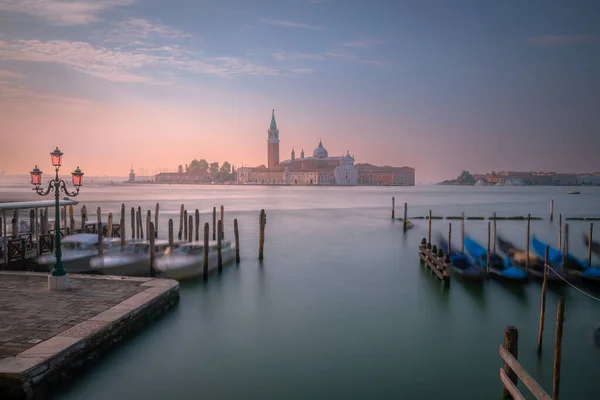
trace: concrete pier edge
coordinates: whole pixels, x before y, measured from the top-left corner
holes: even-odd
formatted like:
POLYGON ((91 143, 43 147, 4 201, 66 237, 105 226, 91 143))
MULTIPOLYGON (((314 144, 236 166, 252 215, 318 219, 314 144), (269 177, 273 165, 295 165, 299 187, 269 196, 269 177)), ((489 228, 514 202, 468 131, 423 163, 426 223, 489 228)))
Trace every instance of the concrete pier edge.
MULTIPOLYGON (((116 346, 176 305, 179 300, 179 284, 176 280, 163 279, 72 274, 71 277, 79 279, 102 279, 143 282, 139 285, 147 288, 116 305, 20 353, 14 357, 7 357, 0 360, 0 399, 30 399, 61 386, 112 348, 116 346)), ((0 271, 0 279, 5 275, 19 275, 48 276, 44 273, 0 271)))

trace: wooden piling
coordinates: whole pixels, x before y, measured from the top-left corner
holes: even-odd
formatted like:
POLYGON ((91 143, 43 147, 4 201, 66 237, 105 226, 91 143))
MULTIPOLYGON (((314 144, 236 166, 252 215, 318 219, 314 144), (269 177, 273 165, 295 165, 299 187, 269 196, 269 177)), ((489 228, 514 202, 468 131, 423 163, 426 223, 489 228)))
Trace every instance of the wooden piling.
POLYGON ((544 269, 541 298, 540 315, 539 329, 538 334, 537 345, 537 349, 538 353, 541 353, 542 347, 545 313, 546 296, 547 284, 548 266, 549 250, 550 246, 548 245, 545 250, 544 269))
POLYGON ((432 219, 432 211, 430 208, 429 213, 428 230, 428 243, 431 243, 432 219))
POLYGON ((448 238, 448 246, 447 253, 450 254, 451 254, 452 242, 451 243, 452 233, 452 223, 449 223, 448 238))
MULTIPOLYGON (((75 229, 74 212, 73 207, 71 204, 68 209, 69 228, 70 234, 74 234, 75 229)), ((31 232, 33 233, 33 225, 30 225, 31 232)), ((34 217, 34 215, 31 216, 34 217)))
POLYGON ((552 198, 551 202, 550 211, 550 221, 553 221, 554 207, 554 201, 552 198))
POLYGON ((562 341, 563 332, 564 316, 564 297, 560 297, 558 304, 556 326, 555 346, 554 357, 554 368, 553 383, 552 398, 555 400, 559 400, 560 378, 561 361, 562 341))
POLYGON ((126 213, 125 208, 125 204, 123 203, 121 207, 120 226, 120 243, 121 249, 124 249, 126 241, 126 230, 125 215, 126 213))
POLYGON ((491 224, 492 223, 488 222, 488 232, 487 251, 486 270, 486 271, 489 275, 490 270, 491 258, 491 224))
POLYGON ((111 238, 113 237, 112 233, 113 227, 113 216, 112 212, 109 212, 108 216, 107 225, 107 235, 105 235, 109 238, 111 238))
POLYGON ((191 215, 188 216, 189 220, 188 237, 188 242, 192 242, 193 238, 193 216, 191 215))
POLYGON ((567 259, 569 252, 569 224, 565 222, 564 227, 564 250, 562 253, 562 269, 563 271, 566 265, 567 259))
POLYGON ((208 222, 206 222, 204 226, 204 249, 203 270, 203 277, 206 278, 208 274, 208 270, 209 250, 209 241, 210 227, 208 222))
POLYGON ((461 253, 464 253, 464 249, 465 231, 465 216, 464 211, 461 216, 461 253))
POLYGON ((103 256, 103 234, 102 223, 99 221, 98 220, 97 226, 98 246, 98 254, 99 256, 103 256))
POLYGON ((220 208, 220 212, 221 230, 221 236, 223 240, 224 238, 224 207, 222 204, 220 208))
POLYGON ((559 220, 558 239, 558 247, 559 251, 562 250, 562 214, 559 214, 559 220))
POLYGON ((84 229, 87 219, 87 209, 85 205, 81 207, 81 229, 84 229))
POLYGON ((135 208, 133 207, 131 207, 131 239, 133 240, 135 239, 136 225, 136 217, 135 208))
POLYGON ((183 235, 183 239, 184 241, 188 241, 189 236, 188 235, 188 215, 187 210, 184 210, 184 215, 183 222, 184 220, 183 235))
POLYGON ((240 256, 239 241, 239 237, 238 220, 236 219, 234 219, 234 232, 236 251, 236 263, 239 264, 240 262, 240 256))
POLYGON ((138 210, 139 230, 140 232, 139 237, 140 239, 144 239, 144 232, 143 228, 142 217, 141 206, 138 206, 138 210))
MULTIPOLYGON (((67 217, 66 206, 63 206, 61 209, 60 215, 62 228, 66 230, 67 224, 67 217)), ((18 224, 18 221, 17 222, 18 224)))
MULTIPOLYGON (((505 327, 504 336, 504 341, 503 346, 514 358, 518 360, 518 331, 516 327, 510 325, 505 327)), ((504 362, 503 367, 504 372, 510 379, 516 387, 518 383, 518 378, 516 372, 509 366, 507 362, 504 362)), ((511 395, 507 388, 503 384, 502 399, 512 399, 511 395)))
POLYGON ((265 221, 265 213, 264 209, 261 209, 259 216, 259 229, 260 233, 259 238, 259 254, 258 258, 259 260, 263 260, 264 252, 264 239, 265 221))
POLYGON ((178 239, 181 240, 182 240, 183 227, 184 219, 183 221, 184 215, 184 204, 181 204, 180 209, 179 228, 178 235, 178 239))
POLYGON ((172 252, 174 248, 174 241, 173 220, 171 217, 168 222, 168 239, 170 252, 172 252))
POLYGON ((593 230, 593 223, 591 223, 588 237, 588 267, 591 267, 592 257, 592 250, 593 230))
POLYGON ((526 248, 526 261, 525 268, 527 273, 529 268, 530 252, 530 214, 528 214, 527 223, 527 228, 526 241, 527 239, 526 248))
POLYGON ((404 203, 404 214, 403 225, 403 229, 404 233, 406 232, 408 228, 407 213, 407 203, 404 203))
POLYGON ((154 222, 155 232, 155 238, 158 238, 158 228, 159 210, 159 204, 157 201, 155 208, 154 222))
POLYGON ((395 219, 395 197, 392 197, 392 217, 390 218, 395 219))
POLYGON ((497 217, 496 212, 494 212, 493 219, 493 242, 492 240, 493 253, 496 253, 496 249, 497 233, 497 217))
POLYGON ((218 222, 217 244, 217 248, 218 266, 218 271, 221 272, 223 268, 222 261, 222 222, 220 219, 218 222))
POLYGON ((213 241, 216 240, 216 207, 213 207, 213 228, 212 233, 213 231, 212 239, 213 241))
MULTIPOLYGON (((150 238, 151 234, 150 229, 150 225, 152 221, 151 212, 152 211, 148 210, 146 216, 146 234, 148 241, 150 238)), ((154 231, 153 232, 154 234, 154 231)))
MULTIPOLYGON (((150 276, 153 277, 155 276, 155 261, 156 257, 155 238, 155 230, 153 222, 149 221, 148 225, 147 236, 149 241, 150 259, 150 276)), ((150 211, 148 211, 148 216, 150 216, 150 211)))
MULTIPOLYGON (((101 209, 99 206, 97 209, 97 223, 101 222, 102 218, 101 217, 101 209)), ((102 232, 102 229, 101 230, 102 232)))
POLYGON ((200 235, 199 231, 200 217, 199 211, 197 208, 195 211, 195 241, 199 241, 200 240, 199 235, 200 235))

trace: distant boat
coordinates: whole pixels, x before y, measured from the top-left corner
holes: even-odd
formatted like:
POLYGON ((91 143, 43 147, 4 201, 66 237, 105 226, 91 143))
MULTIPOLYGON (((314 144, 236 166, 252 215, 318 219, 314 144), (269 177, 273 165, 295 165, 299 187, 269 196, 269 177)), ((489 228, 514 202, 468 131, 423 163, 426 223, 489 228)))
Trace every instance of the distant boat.
MULTIPOLYGON (((492 276, 494 276, 513 281, 527 281, 528 276, 525 270, 513 265, 509 262, 507 263, 496 253, 491 253, 489 271, 492 276)), ((468 236, 466 236, 464 242, 465 249, 474 260, 474 264, 482 267, 483 268, 487 268, 487 249, 468 236)))
POLYGON ((580 194, 580 191, 576 190, 572 190, 568 191, 568 194, 580 194))
POLYGON ((481 179, 480 179, 473 185, 476 186, 486 186, 486 183, 481 179))

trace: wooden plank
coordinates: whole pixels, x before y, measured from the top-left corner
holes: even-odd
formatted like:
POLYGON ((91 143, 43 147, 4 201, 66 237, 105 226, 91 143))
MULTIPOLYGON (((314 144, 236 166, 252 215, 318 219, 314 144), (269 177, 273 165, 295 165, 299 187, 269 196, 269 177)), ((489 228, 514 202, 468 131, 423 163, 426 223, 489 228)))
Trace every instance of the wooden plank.
POLYGON ((536 398, 536 399, 541 400, 551 400, 551 398, 543 389, 529 374, 509 352, 501 345, 499 347, 501 357, 510 367, 517 375, 519 378, 536 398))
POLYGON ((500 372, 500 378, 504 386, 508 391, 514 400, 525 400, 525 398, 507 375, 501 367, 500 372))

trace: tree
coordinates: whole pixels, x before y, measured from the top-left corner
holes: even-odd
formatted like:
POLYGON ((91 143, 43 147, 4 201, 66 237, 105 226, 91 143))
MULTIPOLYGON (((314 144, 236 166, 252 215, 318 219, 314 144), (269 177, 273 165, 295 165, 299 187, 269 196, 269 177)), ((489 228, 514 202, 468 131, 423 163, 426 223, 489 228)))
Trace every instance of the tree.
POLYGON ((191 173, 204 173, 208 170, 209 166, 206 160, 202 159, 202 160, 193 159, 186 170, 186 172, 191 173))
POLYGON ((222 165, 220 169, 219 174, 220 180, 225 181, 230 180, 231 174, 231 166, 228 161, 225 161, 222 165))
POLYGON ((180 165, 178 167, 178 173, 183 173, 183 167, 184 166, 180 165))
POLYGON ((212 174, 218 174, 219 170, 219 163, 217 162, 211 162, 209 166, 209 172, 212 174))
POLYGON ((475 179, 474 178, 468 171, 464 170, 463 170, 461 174, 459 176, 457 180, 459 184, 462 184, 471 185, 475 183, 475 179))
POLYGON ((260 165, 256 168, 262 169, 266 169, 266 166, 263 164, 260 165))

